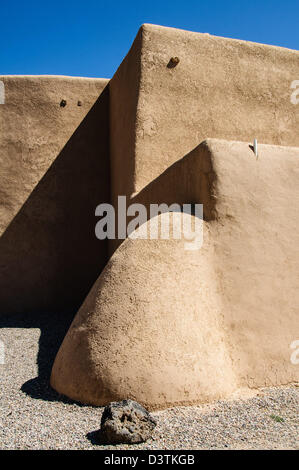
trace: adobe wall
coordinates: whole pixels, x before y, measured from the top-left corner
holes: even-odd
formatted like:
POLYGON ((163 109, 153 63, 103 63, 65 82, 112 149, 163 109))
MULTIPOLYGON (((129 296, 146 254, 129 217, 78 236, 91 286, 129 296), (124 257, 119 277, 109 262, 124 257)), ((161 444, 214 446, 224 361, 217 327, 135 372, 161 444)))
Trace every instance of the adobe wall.
POLYGON ((298 372, 289 359, 298 316, 298 215, 292 208, 298 205, 299 109, 291 103, 291 84, 299 75, 299 52, 268 46, 149 25, 143 25, 131 49, 108 86, 106 80, 59 77, 0 77, 5 82, 5 104, 0 106, 0 228, 0 313, 76 309, 83 303, 56 357, 50 382, 56 390, 84 403, 105 404, 109 401, 131 397, 151 408, 213 400, 227 396, 239 388, 281 384, 298 380, 298 372), (130 196, 130 202, 204 203, 204 245, 200 251, 186 252, 181 240, 124 240, 102 271, 109 257, 107 241, 100 242, 94 235, 95 207, 102 202, 115 202, 119 194, 130 196), (260 154, 257 160, 249 146, 255 137, 259 142, 260 154), (175 67, 167 65, 172 56, 180 59, 175 67))
POLYGON ((94 238, 94 211, 97 204, 108 201, 110 196, 109 153, 109 111, 108 80, 81 78, 45 76, 0 76, 5 86, 5 103, 0 106, 0 159, 1 163, 0 184, 0 314, 21 311, 77 309, 107 260, 107 244, 94 238), (62 100, 67 101, 65 106, 60 105, 62 100))
MULTIPOLYGON (((298 366, 292 364, 290 344, 295 340, 299 309, 298 275, 299 214, 293 207, 299 206, 299 148, 261 145, 258 160, 247 143, 210 139, 198 147, 173 168, 177 181, 181 178, 201 188, 207 179, 211 181, 209 192, 214 214, 213 220, 204 223, 203 244, 201 250, 189 251, 184 250, 184 240, 125 240, 115 252, 84 302, 73 322, 58 353, 52 371, 51 384, 57 391, 82 402, 103 405, 110 401, 132 398, 152 409, 209 401, 226 397, 239 389, 278 385, 298 381, 298 366)), ((162 178, 160 182, 161 187, 170 186, 175 176, 171 175, 169 180, 162 178)))
POLYGON ((298 366, 291 362, 291 343, 296 339, 299 305, 298 283, 299 279, 299 215, 296 209, 299 204, 299 148, 267 145, 260 145, 258 160, 247 143, 209 139, 156 180, 157 192, 165 192, 181 181, 181 189, 188 199, 190 187, 197 188, 194 202, 200 202, 204 193, 210 208, 210 221, 204 222, 203 243, 201 250, 189 251, 184 249, 184 240, 157 240, 127 239, 118 247, 81 307, 70 328, 57 355, 52 371, 51 384, 59 392, 84 403, 104 405, 111 401, 132 398, 152 409, 209 401, 229 396, 238 389, 280 385, 298 381, 298 366))
POLYGON ((282 48, 146 24, 141 28, 131 49, 110 83, 110 118, 113 125, 111 156, 113 197, 119 194, 136 195, 172 164, 187 154, 206 138, 217 138, 250 142, 256 137, 260 143, 278 145, 299 146, 299 118, 298 107, 291 103, 291 83, 299 77, 299 52, 282 48), (168 67, 171 57, 179 57, 179 63, 174 67, 168 67), (119 168, 122 168, 123 180, 119 180, 119 168), (125 97, 122 103, 119 96, 125 97))

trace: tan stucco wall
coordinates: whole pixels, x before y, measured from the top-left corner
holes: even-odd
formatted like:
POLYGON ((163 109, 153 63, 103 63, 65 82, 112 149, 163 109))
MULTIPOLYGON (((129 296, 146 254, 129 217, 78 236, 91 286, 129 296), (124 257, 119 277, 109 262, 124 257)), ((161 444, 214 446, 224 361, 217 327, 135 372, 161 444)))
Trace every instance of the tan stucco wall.
POLYGON ((280 48, 149 25, 143 25, 131 49, 107 87, 108 80, 61 77, 0 77, 5 85, 5 104, 0 106, 0 313, 76 309, 87 295, 60 349, 53 367, 51 383, 56 390, 84 403, 105 404, 109 401, 131 397, 151 408, 162 408, 169 405, 195 403, 224 397, 241 388, 283 384, 298 380, 298 368, 290 362, 290 344, 294 340, 298 323, 298 217, 295 209, 298 203, 299 120, 298 107, 291 103, 291 84, 299 75, 299 52, 280 48), (200 251, 187 252, 181 240, 126 240, 117 248, 118 243, 101 242, 95 238, 95 207, 102 202, 116 201, 118 195, 129 195, 128 203, 204 203, 204 244, 200 251), (256 137, 259 142, 259 159, 255 157, 249 146, 256 137), (171 56, 180 58, 177 67, 167 68, 171 56), (66 107, 60 107, 61 100, 66 100, 66 107), (103 271, 109 257, 116 250, 103 271))
POLYGON ((291 84, 299 75, 299 52, 287 49, 158 26, 146 24, 142 26, 130 51, 110 83, 110 117, 113 127, 111 157, 114 196, 121 194, 131 195, 140 191, 157 177, 173 163, 185 155, 206 138, 217 138, 252 142, 255 137, 262 143, 280 145, 299 146, 299 118, 298 107, 291 103, 291 84), (174 68, 166 67, 171 57, 178 57, 181 62, 174 68), (123 170, 123 179, 119 180, 118 173, 120 165, 123 170), (127 98, 121 103, 120 96, 127 98))
POLYGON ((109 200, 110 187, 109 162, 108 88, 102 93, 109 80, 45 76, 0 76, 5 88, 5 104, 0 105, 0 228, 1 232, 0 247, 0 314, 19 311, 29 312, 55 309, 61 310, 78 307, 107 260, 107 244, 94 238, 94 211, 97 204, 109 200), (60 107, 61 100, 66 100, 66 107, 60 107))
POLYGON ((127 240, 117 249, 80 309, 57 355, 52 372, 51 384, 57 391, 82 402, 103 405, 110 401, 129 397, 137 400, 150 408, 161 408, 171 405, 196 403, 225 397, 238 389, 290 383, 299 379, 298 366, 292 364, 290 344, 296 339, 298 323, 299 297, 297 288, 299 280, 299 222, 298 211, 292 209, 299 205, 299 148, 278 146, 260 145, 258 160, 248 144, 211 139, 196 148, 185 158, 171 167, 157 181, 153 191, 160 196, 176 183, 181 182, 180 198, 185 191, 185 201, 190 197, 190 188, 198 188, 192 195, 194 202, 206 202, 209 207, 208 221, 204 223, 204 241, 200 251, 185 251, 183 240, 127 240))

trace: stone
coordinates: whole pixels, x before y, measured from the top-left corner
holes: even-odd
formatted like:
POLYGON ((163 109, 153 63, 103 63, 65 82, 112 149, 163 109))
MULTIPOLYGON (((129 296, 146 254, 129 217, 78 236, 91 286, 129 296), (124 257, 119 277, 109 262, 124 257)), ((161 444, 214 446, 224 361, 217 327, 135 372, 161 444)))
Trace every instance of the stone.
POLYGON ((101 427, 98 433, 98 439, 100 443, 111 443, 109 444, 125 443, 130 444, 144 442, 150 437, 156 425, 156 421, 145 408, 135 401, 129 399, 118 402, 112 402, 105 407, 101 421, 101 427))

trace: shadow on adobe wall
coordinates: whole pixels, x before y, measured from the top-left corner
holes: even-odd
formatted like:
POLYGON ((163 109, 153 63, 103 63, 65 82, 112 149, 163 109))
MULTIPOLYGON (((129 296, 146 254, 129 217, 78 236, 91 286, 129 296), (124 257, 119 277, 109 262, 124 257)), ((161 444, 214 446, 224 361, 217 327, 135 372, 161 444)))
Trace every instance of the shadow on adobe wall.
MULTIPOLYGON (((0 318, 0 327, 39 328, 41 332, 38 356, 38 376, 23 384, 22 391, 34 398, 51 401, 62 400, 67 403, 74 402, 57 393, 50 387, 49 380, 54 359, 75 314, 108 260, 107 241, 98 241, 93 233, 96 221, 94 214, 95 208, 99 203, 109 201, 109 183, 108 140, 108 129, 104 111, 108 106, 108 92, 107 87, 103 93, 21 209, 0 240, 1 271, 1 306, 5 305, 7 310, 0 318)), ((172 165, 132 199, 129 203, 143 203, 148 209, 150 203, 165 204, 203 203, 205 210, 204 219, 209 220, 214 217, 214 201, 210 194, 215 177, 205 145, 201 145, 172 165)))
MULTIPOLYGON (((158 205, 165 204, 170 207, 173 203, 181 206, 182 211, 182 204, 191 204, 191 208, 195 204, 203 204, 203 219, 206 221, 214 220, 217 216, 216 211, 216 201, 214 197, 214 187, 216 183, 216 175, 213 169, 209 148, 204 140, 187 154, 167 168, 167 169, 135 195, 131 199, 127 198, 127 205, 136 204, 141 204, 145 206, 147 211, 147 222, 150 218, 150 204, 156 204, 158 205)), ((110 256, 125 240, 110 240, 109 249, 110 256)), ((135 215, 131 217, 127 215, 127 224, 137 216, 135 215)))
POLYGON ((29 327, 40 328, 41 332, 38 357, 39 377, 24 384, 23 390, 33 396, 48 399, 42 390, 48 384, 51 367, 57 351, 74 315, 108 260, 107 240, 101 241, 95 237, 95 209, 98 204, 110 201, 109 134, 109 90, 107 86, 53 163, 10 224, 0 239, 0 327, 29 327))
POLYGON ((137 203, 145 205, 149 217, 150 211, 150 204, 166 204, 169 206, 175 203, 180 205, 187 204, 203 204, 203 218, 207 221, 213 220, 216 216, 215 201, 213 194, 213 187, 216 181, 216 175, 213 169, 210 153, 205 141, 203 141, 190 152, 167 168, 161 175, 146 186, 130 200, 130 204, 137 203))

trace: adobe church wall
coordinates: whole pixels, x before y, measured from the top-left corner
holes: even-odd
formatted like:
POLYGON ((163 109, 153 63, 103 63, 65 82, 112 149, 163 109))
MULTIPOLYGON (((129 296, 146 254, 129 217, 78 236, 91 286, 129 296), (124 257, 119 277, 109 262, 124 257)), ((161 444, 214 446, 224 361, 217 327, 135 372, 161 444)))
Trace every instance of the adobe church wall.
POLYGON ((38 76, 0 76, 0 81, 4 83, 5 101, 0 106, 0 159, 1 163, 0 182, 0 315, 12 312, 77 309, 107 261, 107 243, 94 239, 94 211, 97 204, 109 201, 110 195, 109 156, 109 92, 107 86, 108 80, 70 77, 38 76))
POLYGON ((260 143, 289 146, 299 146, 299 109, 291 102, 292 84, 299 76, 299 51, 186 31, 153 25, 145 24, 141 28, 131 49, 110 83, 110 117, 118 143, 111 146, 111 160, 114 196, 119 194, 136 195, 174 163, 183 157, 205 139, 214 138, 252 142, 255 137, 260 143), (125 104, 124 112, 119 112, 120 92, 127 89, 125 104), (118 172, 120 161, 124 174, 123 180, 119 181, 118 172))

